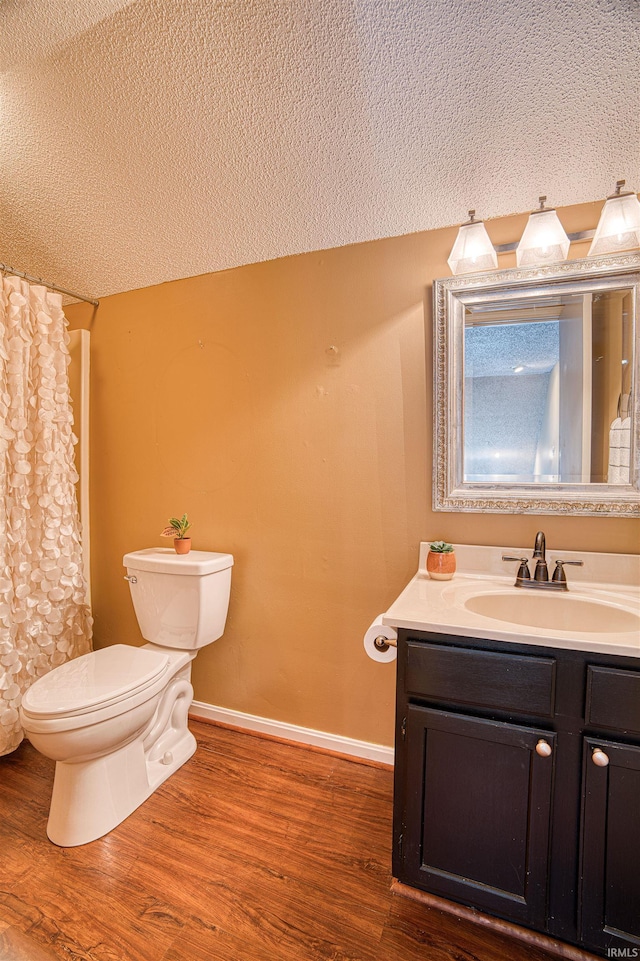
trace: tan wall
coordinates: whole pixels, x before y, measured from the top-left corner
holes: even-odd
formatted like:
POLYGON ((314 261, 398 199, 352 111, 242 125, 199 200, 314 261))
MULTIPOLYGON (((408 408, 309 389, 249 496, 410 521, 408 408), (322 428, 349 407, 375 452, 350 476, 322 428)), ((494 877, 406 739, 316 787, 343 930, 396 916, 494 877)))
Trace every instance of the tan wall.
MULTIPOLYGON (((637 549, 639 524, 621 519, 431 513, 431 280, 449 274, 446 262, 456 231, 447 229, 292 257, 104 298, 94 318, 86 305, 67 309, 72 326, 92 326, 92 573, 96 644, 141 643, 120 561, 126 551, 163 543, 157 535, 171 515, 189 512, 195 548, 233 552, 236 561, 229 618, 224 638, 199 654, 193 671, 197 700, 362 740, 392 744, 395 665, 374 664, 363 654, 362 634, 374 616, 387 607, 416 570, 419 540, 440 537, 454 542, 531 545, 537 528, 544 527, 549 545, 567 549, 623 552, 637 549)), ((587 205, 562 212, 566 230, 595 227, 600 205, 587 205)), ((526 216, 488 224, 495 244, 520 237, 526 216)))

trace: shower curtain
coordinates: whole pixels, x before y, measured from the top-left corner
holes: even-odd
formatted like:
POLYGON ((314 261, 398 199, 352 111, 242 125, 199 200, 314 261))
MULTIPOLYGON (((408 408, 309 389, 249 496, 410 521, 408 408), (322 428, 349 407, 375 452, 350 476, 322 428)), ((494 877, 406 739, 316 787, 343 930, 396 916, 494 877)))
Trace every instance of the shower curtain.
POLYGON ((87 602, 87 586, 83 572, 79 521, 75 485, 73 420, 67 374, 69 360, 67 327, 60 296, 11 276, 2 276, 0 295, 0 756, 16 749, 23 737, 18 711, 22 695, 33 681, 58 665, 91 649, 92 620, 87 602))

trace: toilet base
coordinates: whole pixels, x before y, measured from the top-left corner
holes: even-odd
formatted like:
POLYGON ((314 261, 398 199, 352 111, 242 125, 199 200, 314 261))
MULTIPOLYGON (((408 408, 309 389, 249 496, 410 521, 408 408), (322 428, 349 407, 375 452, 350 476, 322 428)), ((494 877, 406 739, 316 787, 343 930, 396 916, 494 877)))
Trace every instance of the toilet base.
POLYGON ((47 831, 48 838, 57 845, 67 847, 82 845, 102 837, 123 821, 194 754, 197 744, 187 725, 188 710, 193 696, 193 689, 185 678, 174 678, 164 692, 151 722, 137 737, 110 753, 73 762, 57 761, 47 831))
POLYGON ((123 821, 152 794, 155 790, 193 755, 196 749, 196 740, 188 729, 172 747, 170 761, 165 760, 166 755, 154 761, 147 761, 141 740, 133 741, 112 754, 86 761, 74 763, 57 762, 47 832, 49 839, 58 846, 68 847, 82 845, 102 837, 123 821))

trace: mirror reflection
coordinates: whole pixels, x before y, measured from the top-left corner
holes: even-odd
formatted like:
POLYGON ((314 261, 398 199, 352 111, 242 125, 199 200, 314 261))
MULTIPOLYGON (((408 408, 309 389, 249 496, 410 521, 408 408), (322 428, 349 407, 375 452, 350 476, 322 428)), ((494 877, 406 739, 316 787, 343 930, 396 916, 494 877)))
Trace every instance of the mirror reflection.
POLYGON ((500 303, 497 298, 488 303, 467 304, 464 309, 463 482, 526 484, 630 484, 631 425, 630 404, 633 347, 633 288, 600 291, 564 292, 500 303))

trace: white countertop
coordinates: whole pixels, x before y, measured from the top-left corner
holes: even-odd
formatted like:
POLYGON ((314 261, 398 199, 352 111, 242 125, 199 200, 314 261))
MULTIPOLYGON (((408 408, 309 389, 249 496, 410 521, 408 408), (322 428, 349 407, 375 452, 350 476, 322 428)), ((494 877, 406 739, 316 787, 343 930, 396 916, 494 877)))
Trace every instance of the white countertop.
POLYGON ((516 588, 514 584, 517 564, 502 563, 502 553, 531 558, 531 549, 455 546, 458 570, 451 581, 431 580, 424 567, 428 541, 421 545, 420 569, 382 617, 383 623, 388 626, 495 640, 640 658, 640 629, 617 633, 584 628, 579 632, 522 625, 475 613, 464 606, 467 600, 477 594, 513 594, 518 601, 525 596, 552 598, 571 603, 582 599, 607 605, 640 615, 640 557, 636 555, 616 555, 547 551, 547 561, 552 572, 554 558, 584 559, 584 568, 567 567, 568 593, 516 588))

